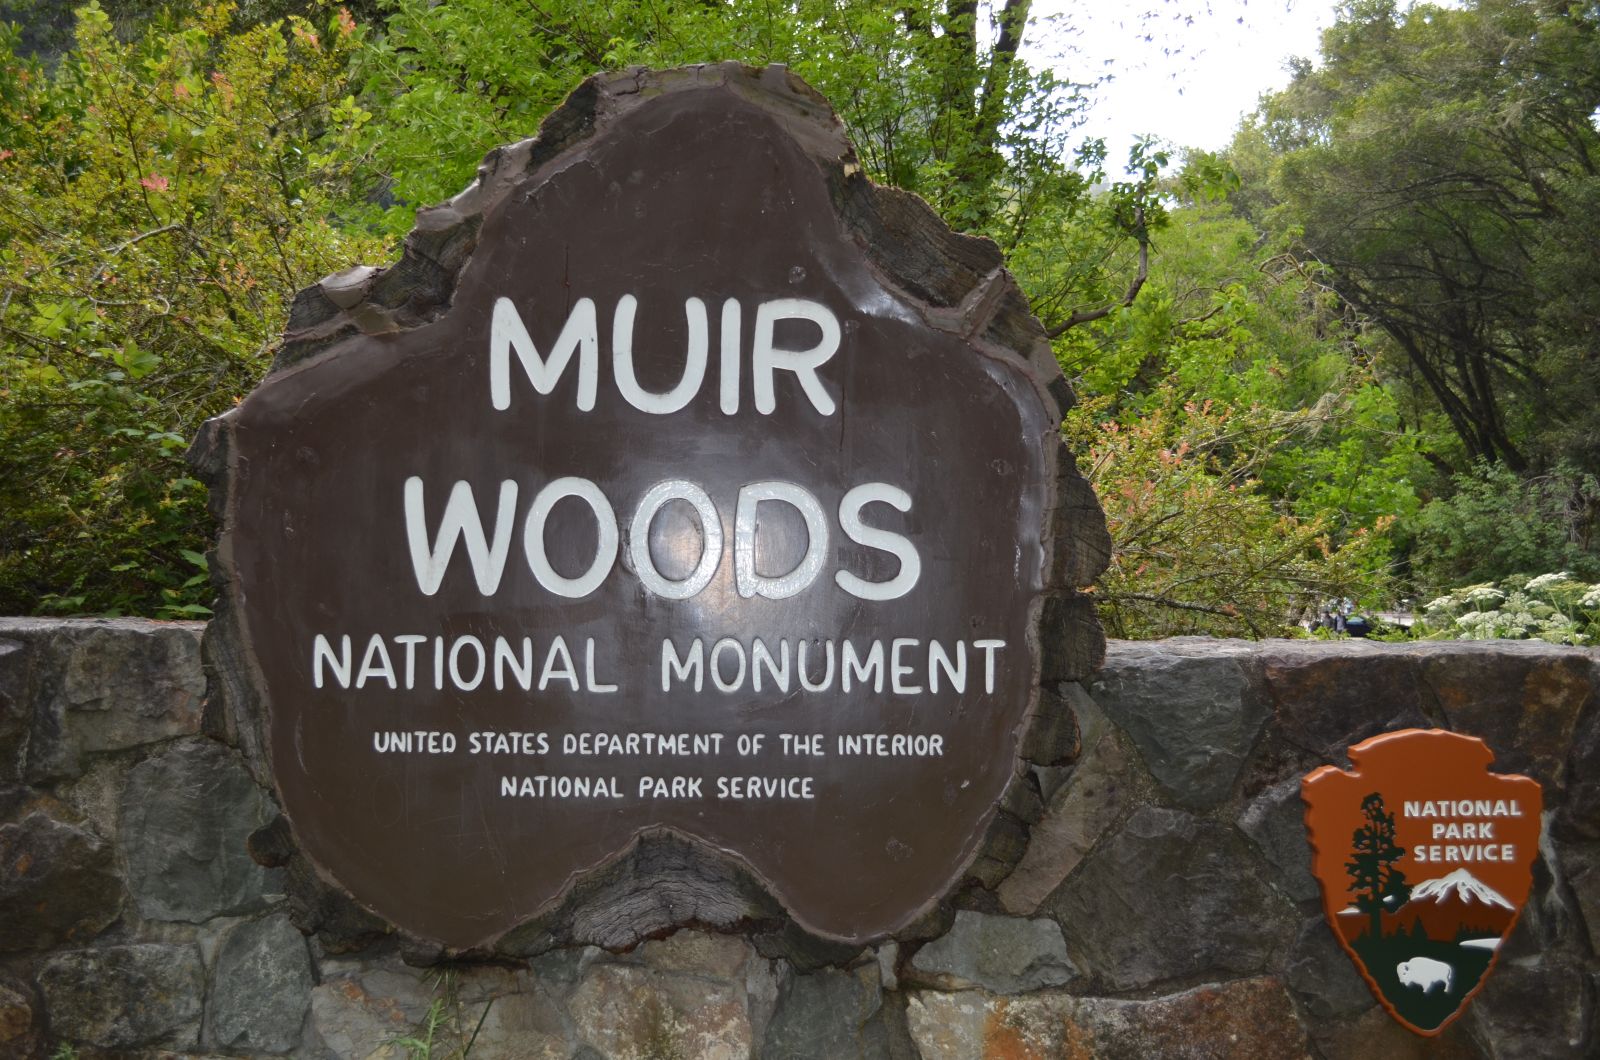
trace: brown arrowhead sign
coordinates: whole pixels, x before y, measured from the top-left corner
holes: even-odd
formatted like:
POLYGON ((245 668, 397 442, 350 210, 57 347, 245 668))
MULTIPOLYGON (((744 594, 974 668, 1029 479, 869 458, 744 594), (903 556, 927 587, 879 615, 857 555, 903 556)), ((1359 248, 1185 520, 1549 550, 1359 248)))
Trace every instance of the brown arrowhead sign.
MULTIPOLYGON (((868 185, 828 105, 786 71, 723 66, 591 78, 532 140, 492 153, 473 188, 420 218, 400 265, 339 276, 300 296, 276 371, 212 432, 224 489, 219 636, 236 636, 276 787, 299 844, 327 876, 405 930, 458 947, 483 945, 558 906, 586 876, 625 857, 642 837, 669 831, 754 878, 812 933, 858 942, 906 926, 961 877, 1015 776, 1041 673, 1039 621, 1099 542, 1098 513, 1058 444, 1064 386, 1046 340, 989 243, 949 234, 919 200, 868 185)), ((1064 652, 1092 657, 1098 632, 1090 618, 1064 652)))
POLYGON ((1350 748, 1353 771, 1323 766, 1302 781, 1307 824, 1329 924, 1382 1005, 1407 1028, 1423 1036, 1441 1033, 1483 986, 1529 895, 1539 838, 1542 791, 1530 777, 1489 773, 1494 755, 1481 739, 1440 730, 1405 730, 1376 736, 1350 748))

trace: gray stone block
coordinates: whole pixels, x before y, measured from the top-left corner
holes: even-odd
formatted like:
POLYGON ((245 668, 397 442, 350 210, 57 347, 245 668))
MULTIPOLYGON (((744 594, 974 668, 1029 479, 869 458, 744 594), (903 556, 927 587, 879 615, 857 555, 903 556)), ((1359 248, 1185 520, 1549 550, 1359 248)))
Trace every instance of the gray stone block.
POLYGON ((743 982, 733 983, 675 973, 665 973, 630 965, 601 963, 591 966, 571 996, 568 1007, 579 1041, 606 1057, 686 1056, 716 1060, 740 1060, 752 1054, 752 1033, 743 982))
POLYGON ((969 1060, 980 1057, 1065 1057, 1104 1060, 1231 1060, 1235 1058, 1270 1058, 1284 1060, 1309 1056, 1306 1034, 1282 985, 1267 977, 1204 986, 1168 996, 1137 1000, 1074 996, 1053 990, 1016 997, 998 997, 975 991, 954 993, 914 992, 908 1003, 908 1022, 921 1060, 969 1060))
POLYGON ((1311 1016, 1322 1022, 1343 1018, 1373 1007, 1377 1004, 1373 993, 1357 971, 1354 963, 1337 941, 1325 917, 1320 914, 1302 924, 1286 963, 1284 977, 1286 984, 1311 1016))
POLYGON ((1326 761, 1344 761, 1348 746, 1386 730, 1429 726, 1417 657, 1396 646, 1362 640, 1329 645, 1317 642, 1270 642, 1257 647, 1263 678, 1274 712, 1274 730, 1291 745, 1310 752, 1326 761))
POLYGON ((1567 764, 1581 716, 1600 707, 1600 657, 1538 642, 1439 642, 1417 646, 1422 680, 1438 701, 1449 729, 1482 737, 1496 752, 1495 772, 1527 773, 1547 786, 1565 786, 1567 764))
POLYGON ((925 945, 911 960, 912 969, 944 987, 959 989, 976 987, 998 994, 1017 994, 1068 983, 1078 974, 1068 955, 1059 925, 1048 919, 1024 919, 961 911, 949 933, 925 945))
POLYGON ((283 913, 235 925, 222 938, 212 965, 206 1015, 206 1041, 213 1046, 255 1054, 287 1052, 298 1044, 315 981, 306 942, 283 913))
POLYGON ((1238 822, 1240 828, 1275 870, 1274 881, 1287 896, 1299 903, 1320 898, 1320 888, 1311 871, 1311 854, 1304 822, 1305 805, 1300 795, 1301 778, 1293 777, 1264 791, 1247 805, 1238 822))
POLYGON ((761 1054, 764 1060, 839 1060, 887 1057, 893 1054, 893 1028, 885 1018, 884 1000, 875 963, 849 971, 832 969, 788 977, 780 989, 776 1010, 768 1026, 761 1054))
POLYGON ((39 1051, 39 1030, 35 1025, 33 1000, 21 984, 0 980, 0 1055, 20 1057, 34 1055, 39 1051))
MULTIPOLYGON (((28 700, 27 732, 21 755, 21 774, 33 784, 77 776, 83 771, 85 755, 128 749, 199 732, 205 681, 200 661, 200 625, 191 623, 158 623, 140 619, 80 620, 0 619, 0 636, 11 649, 0 664, 0 695, 28 700), (17 657, 26 655, 26 667, 17 657)), ((9 741, 0 731, 0 751, 9 741)))
POLYGON ((1026 850, 1017 866, 996 888, 1002 907, 1009 913, 1032 916, 1046 899, 1077 867, 1109 826, 1119 817, 1132 794, 1128 758, 1118 734, 1097 705, 1074 684, 1070 696, 1082 730, 1082 754, 1064 782, 1053 791, 1040 821, 1031 829, 1026 850))
POLYGON ((1102 845, 1044 907, 1061 923, 1069 948, 1083 972, 1119 990, 1136 989, 1166 980, 1206 975, 1229 978, 1261 972, 1275 950, 1287 945, 1289 934, 1287 904, 1258 878, 1251 859, 1233 830, 1175 810, 1146 807, 1136 812, 1119 832, 1102 845))
POLYGON ((277 815, 269 799, 255 783, 234 752, 210 740, 196 738, 178 743, 131 769, 122 798, 120 839, 127 865, 127 883, 140 915, 153 920, 201 922, 215 916, 245 914, 260 907, 269 873, 251 859, 246 848, 249 835, 277 815))
POLYGON ((32 704, 30 689, 30 658, 24 642, 0 636, 0 783, 19 782, 23 773, 23 756, 26 749, 31 720, 32 704))
POLYGON ((1106 667, 1088 686, 1089 693, 1112 720, 1132 737, 1148 770, 1179 804, 1198 810, 1218 805, 1228 796, 1270 712, 1253 686, 1241 661, 1248 656, 1232 645, 1186 641, 1181 653, 1164 643, 1141 644, 1117 643, 1108 654, 1106 667))
POLYGON ((0 825, 0 953, 37 951, 89 941, 118 917, 123 901, 123 886, 115 871, 113 847, 91 832, 57 819, 38 809, 14 823, 0 825))
POLYGON ((549 999, 539 993, 517 993, 497 997, 484 1004, 473 1006, 467 1014, 474 1024, 465 1030, 477 1032, 471 1046, 470 1060, 567 1060, 575 1054, 569 1045, 561 1012, 549 999))
POLYGON ((381 1050, 397 1038, 408 1036, 424 1020, 435 993, 415 970, 374 961, 352 975, 326 979, 311 991, 311 1039, 303 1053, 339 1060, 385 1054, 381 1050))
POLYGON ((1471 1011, 1482 1038, 1492 1043, 1495 1060, 1540 1060, 1594 1056, 1594 1028, 1587 1026, 1586 1010, 1590 1007, 1585 971, 1579 959, 1564 953, 1550 953, 1513 961, 1502 959, 1485 981, 1471 1011))
POLYGON ((1425 1038, 1405 1028, 1375 1004, 1362 1013, 1337 1021, 1313 1020, 1307 1022, 1307 1027, 1320 1056, 1326 1060, 1479 1060, 1495 1055, 1478 1041, 1468 1024, 1471 1020, 1458 1020, 1446 1026, 1440 1035, 1425 1038))
POLYGON ((192 945, 135 944, 69 952, 47 960, 37 976, 54 1038, 112 1050, 160 1045, 185 1050, 197 1045, 204 979, 200 958, 192 945))

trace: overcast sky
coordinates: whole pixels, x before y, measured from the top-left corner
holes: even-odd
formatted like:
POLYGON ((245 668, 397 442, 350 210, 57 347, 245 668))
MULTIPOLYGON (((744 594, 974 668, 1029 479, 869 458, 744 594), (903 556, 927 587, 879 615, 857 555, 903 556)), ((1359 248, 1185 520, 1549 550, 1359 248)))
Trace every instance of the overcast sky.
POLYGON ((1320 32, 1333 21, 1334 0, 1125 0, 1036 0, 1033 9, 1038 22, 1028 42, 1030 63, 1054 67, 1062 76, 1079 81, 1109 73, 1111 80, 1093 92, 1094 105, 1082 135, 1105 137, 1113 160, 1123 159, 1134 134, 1151 133, 1177 146, 1216 149, 1226 145, 1242 114, 1254 109, 1259 95, 1287 85, 1286 61, 1293 56, 1316 57, 1320 32))

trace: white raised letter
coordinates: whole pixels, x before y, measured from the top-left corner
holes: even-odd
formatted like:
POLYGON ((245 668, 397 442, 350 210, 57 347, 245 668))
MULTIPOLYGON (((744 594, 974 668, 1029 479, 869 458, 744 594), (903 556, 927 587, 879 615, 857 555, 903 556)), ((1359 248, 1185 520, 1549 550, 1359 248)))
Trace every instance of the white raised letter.
POLYGON ((529 565, 538 583, 551 592, 567 598, 580 598, 594 591, 610 572, 617 556, 619 535, 615 514, 608 500, 595 483, 580 477, 564 477, 552 481, 538 494, 529 510, 524 531, 524 548, 529 565), (596 555, 589 569, 577 578, 567 578, 556 572, 550 564, 545 549, 545 528, 548 517, 555 504, 569 495, 585 501, 593 511, 598 526, 596 555))
POLYGON ((530 637, 524 636, 521 641, 521 662, 513 652, 509 643, 503 636, 496 636, 494 643, 494 686, 497 691, 504 690, 505 668, 510 667, 514 679, 524 692, 531 689, 533 664, 532 659, 532 641, 530 637))
POLYGON ((722 692, 736 692, 744 682, 747 670, 747 661, 744 647, 739 641, 732 638, 724 637, 715 643, 709 656, 709 668, 713 684, 722 692), (738 666, 735 678, 731 681, 724 681, 721 674, 720 662, 723 652, 729 648, 733 650, 738 666))
POLYGON ((426 535, 422 479, 414 475, 405 481, 404 504, 408 539, 414 571, 421 592, 428 597, 437 594, 458 537, 463 538, 480 594, 490 596, 496 592, 503 572, 508 551, 518 489, 516 483, 507 479, 501 483, 492 548, 486 540, 471 486, 464 480, 457 481, 448 500, 433 547, 430 552, 426 535))
POLYGON ((985 658, 985 693, 990 694, 994 693, 995 683, 995 653, 1006 646, 1006 641, 997 639, 980 639, 973 642, 974 647, 984 652, 985 658))
POLYGON ((319 633, 315 637, 313 647, 313 675, 315 688, 322 688, 324 683, 323 674, 323 665, 325 661, 331 668, 341 688, 349 688, 352 664, 351 653, 352 646, 350 634, 342 635, 340 653, 336 657, 325 635, 319 633))
POLYGON ((478 637, 469 634, 457 638, 452 645, 449 654, 449 673, 452 681, 457 688, 466 691, 473 691, 482 681, 486 672, 487 658, 483 643, 478 637), (473 677, 469 680, 462 676, 460 660, 463 647, 471 647, 476 657, 476 666, 473 677))
POLYGON ((882 693, 884 680, 884 653, 881 641, 873 640, 864 663, 857 653, 852 641, 844 640, 842 653, 841 682, 842 689, 846 694, 851 690, 853 677, 856 683, 866 684, 870 680, 874 693, 882 693))
POLYGON ((661 687, 663 692, 671 690, 671 675, 676 673, 679 682, 688 682, 692 677, 694 691, 699 692, 703 689, 704 669, 704 649, 702 640, 696 638, 692 643, 687 660, 682 658, 678 654, 675 646, 670 639, 663 639, 662 647, 661 687))
POLYGON ((848 571, 837 571, 834 578, 842 589, 862 599, 876 601, 895 599, 908 593, 917 583, 921 569, 919 554, 910 539, 900 534, 866 526, 861 519, 861 509, 869 503, 882 502, 902 512, 909 512, 913 503, 907 492, 887 483, 869 482, 849 490, 841 500, 839 510, 840 525, 847 537, 856 543, 890 553, 899 560, 899 572, 886 582, 869 582, 848 571))
POLYGON ((841 330, 837 319, 831 310, 816 302, 800 299, 778 299, 761 303, 757 309, 752 346, 752 370, 756 410, 762 414, 771 414, 775 408, 773 373, 778 370, 793 372, 805 393, 820 414, 827 416, 835 412, 835 404, 817 373, 817 369, 836 353, 840 343, 841 330), (780 349, 774 346, 776 323, 781 319, 809 320, 820 328, 821 336, 817 344, 808 350, 780 349))
POLYGON ((540 692, 544 691, 552 680, 566 680, 575 692, 581 690, 573 659, 563 637, 558 635, 553 639, 539 677, 537 687, 540 692))
POLYGON ((720 410, 728 416, 738 412, 740 396, 740 345, 742 322, 742 309, 737 299, 729 298, 723 305, 721 320, 721 363, 719 383, 720 410))
POLYGON ((646 589, 658 596, 669 599, 686 599, 699 593, 710 583, 719 565, 723 546, 723 532, 718 513, 707 492, 696 484, 683 480, 666 480, 653 485, 640 500, 630 527, 629 553, 635 572, 646 589), (682 581, 672 581, 662 576, 655 566, 649 547, 650 530, 656 515, 661 507, 672 500, 682 500, 692 505, 698 514, 702 533, 702 550, 694 571, 682 581))
POLYGON ((736 504, 735 527, 735 570, 737 591, 740 597, 748 598, 759 595, 769 599, 782 599, 795 595, 809 586, 819 574, 826 558, 829 535, 825 516, 815 497, 800 486, 782 481, 765 481, 745 485, 740 489, 736 504), (756 536, 758 505, 764 501, 785 502, 800 512, 806 525, 808 540, 806 552, 800 562, 788 573, 778 577, 766 577, 756 573, 756 536))
POLYGON ((691 297, 685 301, 688 335, 685 369, 679 383, 662 395, 643 390, 637 382, 633 350, 634 319, 638 300, 629 293, 618 300, 614 315, 613 340, 613 367, 618 390, 629 404, 645 413, 661 415, 674 413, 684 408, 697 393, 704 379, 708 361, 708 308, 701 299, 691 297))
POLYGON ((954 663, 938 639, 929 640, 928 669, 930 677, 930 691, 936 694, 939 690, 939 671, 941 666, 954 690, 958 695, 965 692, 967 677, 967 665, 966 642, 962 640, 956 640, 956 655, 954 663))
POLYGON ((810 692, 826 691, 833 683, 835 668, 835 645, 832 639, 824 641, 825 668, 822 680, 818 683, 814 684, 809 681, 806 665, 806 656, 809 639, 801 639, 798 644, 797 653, 797 670, 801 687, 810 692))
POLYGON ((364 688, 368 678, 382 678, 391 690, 397 688, 397 681, 391 661, 381 635, 373 633, 365 653, 355 683, 357 689, 364 688))
POLYGON ((763 664, 780 692, 788 694, 790 685, 790 646, 787 638, 781 638, 779 659, 775 659, 763 640, 758 637, 753 639, 751 651, 751 667, 753 687, 756 692, 761 692, 761 673, 763 664))
POLYGON ((416 645, 427 642, 427 637, 419 634, 405 634, 393 636, 394 641, 405 648, 404 679, 404 687, 409 690, 415 687, 415 675, 416 645))
POLYGON ((595 407, 598 371, 598 329, 594 301, 582 297, 573 306, 548 358, 541 358, 514 304, 504 296, 496 299, 492 314, 490 338, 490 380, 492 405, 497 410, 507 410, 510 404, 510 351, 514 349, 530 381, 539 393, 546 395, 552 392, 576 350, 579 354, 577 408, 585 412, 595 407))

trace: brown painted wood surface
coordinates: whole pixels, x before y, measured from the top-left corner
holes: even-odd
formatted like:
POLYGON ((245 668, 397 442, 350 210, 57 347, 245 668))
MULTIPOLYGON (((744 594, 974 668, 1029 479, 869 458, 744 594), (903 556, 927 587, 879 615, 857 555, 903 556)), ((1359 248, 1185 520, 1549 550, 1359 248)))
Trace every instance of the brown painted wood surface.
MULTIPOLYGON (((586 81, 532 140, 491 152, 474 185, 451 202, 421 213, 399 264, 333 276, 298 297, 272 376, 238 411, 210 424, 193 451, 223 525, 213 569, 222 598, 205 647, 217 690, 206 723, 240 745, 283 802, 294 841, 276 855, 296 870, 308 915, 362 922, 343 890, 426 942, 522 953, 573 940, 619 947, 681 923, 793 925, 804 935, 852 941, 911 931, 965 878, 992 885, 1012 862, 1032 804, 1025 754, 1067 761, 1076 744, 1038 684, 1085 677, 1105 650, 1090 602, 1077 591, 1102 570, 1110 547, 1098 506, 1055 430, 1071 398, 1046 339, 991 242, 951 233, 919 198, 867 182, 827 103, 786 71, 724 65, 656 73, 636 71, 586 81), (739 609, 726 559, 709 590, 730 607, 724 626, 699 626, 643 597, 620 563, 592 600, 552 609, 519 566, 521 515, 541 481, 603 465, 623 524, 645 485, 668 476, 706 482, 731 533, 731 491, 747 479, 795 480, 836 501, 846 474, 916 483, 911 521, 892 524, 932 549, 930 583, 884 612, 850 602, 831 583, 779 609, 739 609), (709 722, 637 686, 652 668, 633 667, 629 701, 610 719, 568 696, 527 696, 505 720, 506 697, 451 695, 396 712, 379 689, 313 695, 307 679, 312 634, 351 632, 359 660, 367 632, 532 633, 537 661, 557 631, 574 647, 621 627, 626 647, 648 651, 662 635, 825 637, 955 636, 962 623, 999 629, 1016 655, 997 696, 887 697, 875 706, 828 697, 711 702, 709 722), (491 786, 501 773, 535 772, 527 763, 384 759, 369 753, 372 729, 442 729, 454 711, 458 734, 478 728, 764 732, 946 732, 952 753, 933 764, 861 758, 817 770, 829 798, 762 808, 626 802, 618 808, 501 799, 491 786), (791 384, 770 417, 749 411, 748 376, 738 416, 716 412, 716 310, 730 293, 743 302, 745 331, 760 298, 809 297, 847 307, 845 350, 823 371, 841 414, 815 423, 791 384), (452 478, 470 478, 486 520, 499 478, 521 479, 517 538, 501 592, 485 599, 458 554, 437 597, 421 597, 406 557, 398 481, 421 470, 435 527, 452 478), (589 437, 573 407, 572 371, 550 396, 535 396, 513 361, 513 408, 490 410, 483 361, 490 306, 502 294, 516 301, 543 353, 577 297, 595 298, 601 338, 600 398, 589 437), (683 298, 701 296, 711 309, 712 366, 695 404, 645 423, 610 394, 611 305, 640 291, 638 360, 646 389, 664 390, 683 368, 683 298)), ((593 535, 553 514, 550 540, 558 569, 581 567, 593 535)), ((865 550, 838 549, 844 566, 879 562, 865 550)), ((740 770, 729 754, 706 777, 740 770)))

